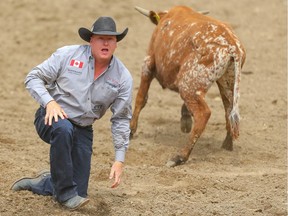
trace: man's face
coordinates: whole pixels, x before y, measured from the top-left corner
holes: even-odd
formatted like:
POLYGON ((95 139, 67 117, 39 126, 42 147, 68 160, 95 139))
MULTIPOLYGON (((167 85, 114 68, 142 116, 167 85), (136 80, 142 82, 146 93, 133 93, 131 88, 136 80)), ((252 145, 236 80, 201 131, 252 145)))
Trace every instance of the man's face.
POLYGON ((90 43, 92 51, 92 54, 95 59, 99 61, 104 60, 110 61, 111 58, 117 46, 117 41, 116 36, 104 35, 93 35, 91 38, 90 43))

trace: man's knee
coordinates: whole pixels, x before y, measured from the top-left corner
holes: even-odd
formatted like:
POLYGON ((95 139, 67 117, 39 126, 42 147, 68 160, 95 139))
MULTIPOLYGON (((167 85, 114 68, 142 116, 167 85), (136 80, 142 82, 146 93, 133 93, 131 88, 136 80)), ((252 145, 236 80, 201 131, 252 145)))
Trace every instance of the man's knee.
POLYGON ((53 132, 54 136, 57 135, 64 136, 68 136, 66 135, 70 136, 73 135, 74 128, 72 123, 69 120, 65 119, 58 119, 58 122, 55 122, 55 120, 52 124, 53 132))

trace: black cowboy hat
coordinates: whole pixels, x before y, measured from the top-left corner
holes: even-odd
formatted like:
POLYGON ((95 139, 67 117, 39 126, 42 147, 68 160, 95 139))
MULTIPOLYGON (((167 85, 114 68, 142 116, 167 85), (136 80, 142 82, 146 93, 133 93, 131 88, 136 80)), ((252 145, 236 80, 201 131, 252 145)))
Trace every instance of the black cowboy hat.
POLYGON ((123 39, 126 35, 128 31, 128 28, 127 28, 121 33, 117 32, 116 29, 116 25, 114 21, 111 17, 99 17, 94 23, 91 29, 91 31, 88 29, 83 27, 79 28, 78 32, 80 37, 84 40, 88 42, 90 42, 90 39, 93 34, 100 35, 115 35, 117 39, 117 43, 118 42, 123 39))

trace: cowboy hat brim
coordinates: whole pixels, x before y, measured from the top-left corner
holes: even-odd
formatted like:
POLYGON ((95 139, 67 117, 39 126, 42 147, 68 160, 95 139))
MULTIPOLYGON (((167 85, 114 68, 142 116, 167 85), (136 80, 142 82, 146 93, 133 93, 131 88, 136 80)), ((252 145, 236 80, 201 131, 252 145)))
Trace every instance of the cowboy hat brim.
POLYGON ((128 31, 128 28, 125 29, 122 33, 116 32, 106 31, 92 32, 88 29, 83 27, 80 27, 78 31, 80 37, 85 41, 90 42, 91 37, 93 34, 98 35, 111 35, 116 36, 117 42, 121 41, 126 35, 128 31))

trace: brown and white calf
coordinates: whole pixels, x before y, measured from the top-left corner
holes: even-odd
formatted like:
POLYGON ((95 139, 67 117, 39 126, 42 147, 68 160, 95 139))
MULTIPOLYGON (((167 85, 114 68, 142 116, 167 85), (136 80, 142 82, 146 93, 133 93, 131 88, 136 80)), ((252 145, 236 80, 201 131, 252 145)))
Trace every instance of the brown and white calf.
POLYGON ((182 107, 181 128, 183 132, 190 132, 189 140, 185 146, 173 157, 167 163, 168 166, 172 167, 186 162, 196 142, 203 132, 210 117, 211 111, 205 101, 205 96, 208 90, 215 81, 217 83, 225 109, 226 126, 227 134, 222 146, 224 149, 233 150, 233 140, 239 136, 239 121, 240 119, 238 107, 239 99, 239 86, 241 70, 245 60, 245 52, 244 47, 228 25, 215 19, 197 12, 190 8, 185 6, 176 6, 167 11, 158 13, 137 7, 136 8, 139 12, 149 17, 156 26, 151 39, 147 54, 142 68, 141 81, 137 95, 133 115, 130 126, 131 128, 131 137, 136 131, 140 112, 145 105, 148 97, 148 91, 152 80, 156 78, 162 87, 175 91, 179 93, 184 102, 182 107), (191 116, 193 116, 193 127, 191 116))

